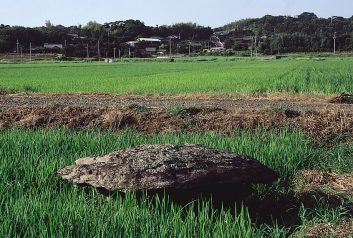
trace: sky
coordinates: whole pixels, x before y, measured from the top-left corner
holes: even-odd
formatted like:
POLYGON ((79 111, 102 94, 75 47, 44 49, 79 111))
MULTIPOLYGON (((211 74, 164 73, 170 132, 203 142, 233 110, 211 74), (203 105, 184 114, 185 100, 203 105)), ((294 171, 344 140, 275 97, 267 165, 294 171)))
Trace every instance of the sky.
POLYGON ((0 24, 11 25, 32 26, 43 26, 46 20, 50 20, 55 25, 62 25, 66 26, 82 24, 83 25, 92 20, 101 23, 119 20, 136 19, 143 21, 147 25, 151 26, 177 23, 182 22, 194 22, 205 26, 218 27, 237 20, 254 17, 261 17, 268 14, 273 15, 289 15, 293 16, 298 15, 303 12, 313 12, 320 17, 341 16, 350 18, 353 14, 353 0, 216 0, 212 1, 208 0, 126 0, 106 0, 102 1, 90 0, 0 0, 0 24))

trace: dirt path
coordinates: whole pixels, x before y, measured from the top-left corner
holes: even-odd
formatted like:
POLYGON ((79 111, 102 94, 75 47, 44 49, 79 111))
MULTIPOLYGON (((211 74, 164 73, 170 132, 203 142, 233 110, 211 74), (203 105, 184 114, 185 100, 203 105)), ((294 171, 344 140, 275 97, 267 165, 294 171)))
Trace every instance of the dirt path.
POLYGON ((94 94, 10 94, 8 95, 0 95, 0 106, 4 107, 23 106, 43 106, 48 105, 75 106, 104 107, 112 107, 121 108, 135 104, 153 108, 161 108, 181 106, 189 106, 212 107, 238 111, 256 110, 271 107, 287 107, 294 110, 307 111, 340 110, 349 112, 353 112, 353 105, 343 104, 334 104, 328 103, 323 99, 308 100, 307 98, 296 98, 295 100, 288 98, 283 99, 279 98, 270 99, 266 98, 247 98, 225 97, 215 97, 189 96, 185 97, 177 96, 148 96, 126 95, 94 94))

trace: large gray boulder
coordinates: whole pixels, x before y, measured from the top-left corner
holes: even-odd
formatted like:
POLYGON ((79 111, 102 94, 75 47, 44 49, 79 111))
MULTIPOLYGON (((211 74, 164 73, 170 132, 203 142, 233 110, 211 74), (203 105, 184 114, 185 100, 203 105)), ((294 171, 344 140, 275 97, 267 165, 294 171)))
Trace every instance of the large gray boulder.
POLYGON ((255 159, 204 147, 200 145, 143 145, 136 148, 115 152, 102 157, 95 157, 80 159, 73 165, 59 170, 59 175, 64 179, 77 184, 89 185, 112 192, 117 191, 121 192, 132 191, 136 192, 166 189, 201 189, 211 187, 229 185, 237 185, 255 183, 270 183, 276 180, 277 176, 275 172, 263 165, 255 159))

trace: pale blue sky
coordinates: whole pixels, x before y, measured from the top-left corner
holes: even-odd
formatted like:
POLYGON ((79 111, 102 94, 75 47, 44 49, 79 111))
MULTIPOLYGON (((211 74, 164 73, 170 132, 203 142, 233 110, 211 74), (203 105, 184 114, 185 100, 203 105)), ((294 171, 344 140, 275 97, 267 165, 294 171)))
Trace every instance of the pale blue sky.
POLYGON ((259 17, 267 14, 276 15, 297 15, 305 11, 313 12, 322 17, 328 17, 334 15, 349 17, 353 15, 353 0, 216 0, 212 1, 206 0, 127 0, 123 1, 119 0, 55 0, 0 0, 0 24, 32 26, 40 26, 44 25, 45 20, 50 20, 54 25, 61 24, 66 26, 79 24, 83 25, 92 20, 102 23, 115 20, 136 19, 144 21, 146 25, 155 25, 170 24, 180 22, 195 22, 200 24, 214 27, 221 26, 235 20, 252 17, 259 17))

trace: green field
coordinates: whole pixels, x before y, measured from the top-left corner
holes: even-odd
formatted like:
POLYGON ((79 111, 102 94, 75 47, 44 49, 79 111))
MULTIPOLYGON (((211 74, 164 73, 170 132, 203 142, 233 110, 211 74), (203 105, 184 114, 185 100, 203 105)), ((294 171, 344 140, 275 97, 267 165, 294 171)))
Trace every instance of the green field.
POLYGON ((85 93, 89 92, 112 93, 133 93, 142 94, 146 93, 159 94, 192 94, 196 93, 217 94, 227 94, 270 92, 315 93, 332 94, 353 92, 353 59, 347 58, 305 59, 265 60, 250 60, 226 58, 199 58, 189 62, 181 59, 171 62, 159 62, 155 61, 147 62, 118 62, 113 64, 97 63, 47 63, 25 64, 0 64, 0 89, 4 91, 8 90, 32 92, 57 93, 85 93))
MULTIPOLYGON (((140 205, 132 194, 125 199, 115 196, 108 199, 93 189, 83 190, 64 181, 56 174, 57 170, 72 163, 79 158, 87 156, 102 155, 115 150, 124 149, 144 143, 171 143, 175 144, 196 143, 253 156, 279 173, 283 179, 271 188, 273 194, 291 196, 290 182, 299 169, 322 168, 322 163, 335 171, 353 170, 344 166, 348 161, 353 161, 353 156, 347 158, 346 162, 338 163, 335 157, 341 153, 353 153, 353 148, 345 147, 326 150, 315 148, 310 140, 306 138, 299 132, 286 131, 269 133, 257 132, 241 132, 229 137, 222 136, 193 134, 144 136, 133 132, 120 135, 95 131, 87 132, 71 132, 63 130, 53 130, 33 131, 13 130, 0 132, 0 174, 1 178, 0 189, 0 233, 5 237, 197 237, 285 237, 289 232, 288 228, 280 226, 274 221, 267 224, 253 225, 256 219, 250 218, 246 207, 234 214, 228 210, 216 210, 206 201, 200 205, 193 204, 183 207, 168 202, 163 199, 155 201, 144 200, 140 205)), ((319 211, 328 219, 339 214, 339 209, 332 210, 321 203, 319 211)), ((301 219, 308 221, 314 214, 303 208, 301 212, 301 219)), ((264 190, 259 187, 259 193, 264 190)))
MULTIPOLYGON (((330 224, 336 226, 343 221, 353 221, 352 202, 343 200, 333 206, 324 196, 316 194, 310 198, 310 204, 296 200, 295 179, 302 170, 318 170, 339 173, 353 173, 353 138, 351 132, 341 133, 339 129, 327 138, 310 138, 306 130, 295 126, 276 127, 278 121, 273 121, 272 129, 256 128, 249 130, 239 128, 233 133, 225 135, 205 131, 203 134, 178 133, 147 135, 127 130, 79 129, 32 129, 16 128, 17 124, 10 128, 4 126, 5 117, 14 117, 18 114, 5 114, 10 108, 5 105, 0 110, 0 237, 181 237, 224 237, 251 238, 264 237, 273 238, 287 237, 297 231, 302 231, 317 224, 330 224), (144 144, 166 144, 199 144, 253 157, 278 173, 280 178, 274 185, 255 185, 257 204, 270 204, 271 212, 254 215, 254 207, 248 204, 238 204, 238 211, 215 207, 208 201, 192 202, 186 205, 175 204, 164 197, 151 197, 138 200, 134 194, 129 194, 124 198, 116 194, 106 197, 93 188, 77 187, 63 180, 57 175, 57 171, 83 157, 104 155, 113 151, 122 150, 144 144), (293 213, 296 221, 288 221, 283 218, 293 213), (280 210, 283 200, 291 209, 280 210), (320 139, 331 142, 326 145, 318 143, 320 139)), ((116 62, 112 64, 98 63, 58 62, 15 64, 0 64, 0 94, 15 92, 69 93, 96 93, 207 94, 251 94, 271 92, 332 94, 353 93, 353 58, 333 58, 317 59, 292 58, 277 60, 258 60, 202 57, 191 59, 177 59, 173 62, 151 61, 116 62)), ((299 116, 322 125, 323 131, 332 125, 316 118, 314 113, 299 116)), ((336 115, 332 120, 338 120, 343 128, 350 123, 351 115, 347 110, 345 117, 336 115)), ((49 105, 42 110, 50 110, 64 105, 49 105)), ((273 113, 281 113, 282 108, 274 108, 273 113)), ((178 114, 180 109, 176 107, 169 110, 178 114)), ((268 120, 260 114, 258 120, 268 120)), ((17 122, 19 118, 10 118, 17 122)))

